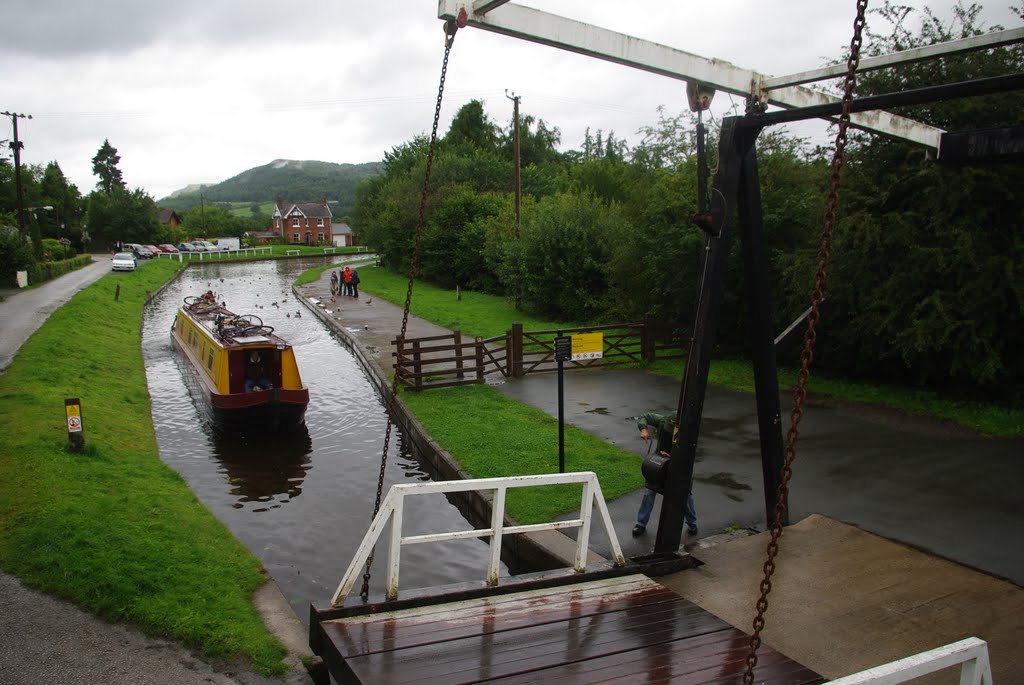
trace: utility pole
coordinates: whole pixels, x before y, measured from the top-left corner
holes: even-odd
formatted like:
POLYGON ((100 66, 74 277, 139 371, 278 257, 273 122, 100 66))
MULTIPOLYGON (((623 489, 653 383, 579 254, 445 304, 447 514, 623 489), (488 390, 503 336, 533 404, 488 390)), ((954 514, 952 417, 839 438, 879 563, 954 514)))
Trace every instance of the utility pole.
POLYGON ((514 122, 513 126, 514 130, 514 175, 515 197, 515 215, 516 219, 515 228, 515 237, 519 239, 521 220, 521 187, 520 164, 520 137, 519 114, 519 104, 521 98, 514 93, 510 96, 508 90, 506 90, 506 97, 514 102, 514 122))
POLYGON ((13 141, 9 144, 13 151, 15 166, 16 202, 18 221, 20 230, 24 233, 25 227, 25 222, 23 196, 20 165, 20 150, 23 146, 18 137, 18 118, 24 118, 31 119, 33 116, 7 111, 0 113, 11 118, 13 126, 13 141))

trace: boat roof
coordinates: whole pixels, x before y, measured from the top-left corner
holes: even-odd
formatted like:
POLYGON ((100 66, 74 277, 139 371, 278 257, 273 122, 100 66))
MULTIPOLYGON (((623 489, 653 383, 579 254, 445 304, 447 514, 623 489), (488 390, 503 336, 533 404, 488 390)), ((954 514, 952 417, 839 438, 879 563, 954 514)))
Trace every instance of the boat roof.
POLYGON ((218 342, 226 349, 250 346, 261 346, 290 347, 289 343, 273 332, 273 327, 263 323, 261 318, 252 314, 238 315, 216 302, 205 302, 197 298, 195 302, 184 304, 180 310, 197 324, 209 332, 212 338, 218 342), (222 326, 226 322, 230 322, 234 319, 241 319, 253 322, 251 326, 222 326))

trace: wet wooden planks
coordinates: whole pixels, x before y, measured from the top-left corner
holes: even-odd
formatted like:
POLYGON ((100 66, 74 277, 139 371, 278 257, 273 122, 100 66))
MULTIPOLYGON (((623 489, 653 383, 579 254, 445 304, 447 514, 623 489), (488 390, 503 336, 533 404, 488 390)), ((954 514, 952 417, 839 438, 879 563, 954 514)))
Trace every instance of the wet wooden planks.
MULTIPOLYGON (((321 622, 322 653, 338 683, 471 683, 497 681, 503 683, 651 683, 695 684, 740 682, 749 641, 745 634, 645 576, 631 575, 596 581, 321 622)), ((758 683, 787 684, 824 682, 819 675, 766 647, 761 647, 756 675, 758 683)))

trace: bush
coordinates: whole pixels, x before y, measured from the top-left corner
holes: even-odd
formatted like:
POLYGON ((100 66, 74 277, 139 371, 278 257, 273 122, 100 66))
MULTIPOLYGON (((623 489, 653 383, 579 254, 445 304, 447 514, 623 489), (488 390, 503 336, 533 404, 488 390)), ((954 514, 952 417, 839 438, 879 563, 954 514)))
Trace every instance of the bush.
POLYGON ((36 264, 31 244, 28 240, 16 227, 6 226, 0 226, 0 282, 11 285, 15 283, 16 272, 29 270, 36 264))
POLYGON ((43 262, 33 265, 29 270, 29 284, 34 285, 50 280, 83 267, 91 263, 92 259, 91 255, 82 255, 72 259, 59 261, 47 262, 43 262))

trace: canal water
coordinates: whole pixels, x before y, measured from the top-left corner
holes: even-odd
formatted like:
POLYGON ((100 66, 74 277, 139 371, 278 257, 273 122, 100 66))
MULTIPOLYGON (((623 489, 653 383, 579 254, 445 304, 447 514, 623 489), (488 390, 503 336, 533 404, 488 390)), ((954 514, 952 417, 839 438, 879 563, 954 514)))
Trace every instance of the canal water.
MULTIPOLYGON (((197 497, 256 555, 280 587, 300 619, 308 621, 308 604, 327 605, 369 524, 376 496, 387 410, 357 361, 329 330, 293 296, 290 285, 302 271, 323 261, 276 260, 239 264, 210 264, 191 268, 156 297, 145 313, 142 338, 153 417, 161 458, 183 477, 197 497), (170 327, 183 298, 210 289, 236 314, 255 314, 293 345, 300 372, 311 394, 304 427, 296 433, 278 436, 223 434, 212 428, 185 383, 186 366, 170 344, 170 327)), ((409 589, 483 579, 486 570, 487 546, 476 539, 406 546, 402 551, 400 588, 409 589)), ((404 534, 414 535, 472 528, 442 494, 406 499, 404 534)), ((404 447, 401 433, 394 427, 384 478, 384 495, 392 484, 431 480, 425 466, 404 447)), ((387 555, 386 546, 379 545, 370 589, 382 593, 387 555)))

